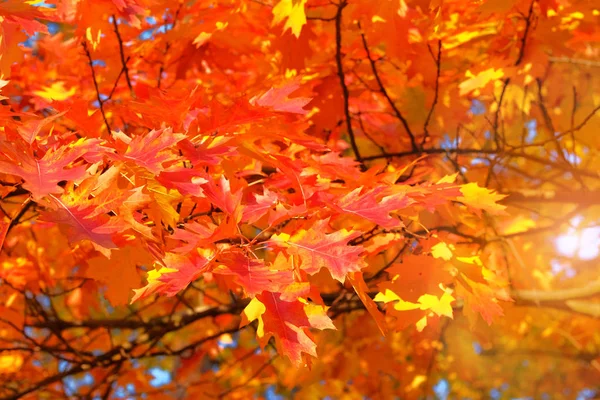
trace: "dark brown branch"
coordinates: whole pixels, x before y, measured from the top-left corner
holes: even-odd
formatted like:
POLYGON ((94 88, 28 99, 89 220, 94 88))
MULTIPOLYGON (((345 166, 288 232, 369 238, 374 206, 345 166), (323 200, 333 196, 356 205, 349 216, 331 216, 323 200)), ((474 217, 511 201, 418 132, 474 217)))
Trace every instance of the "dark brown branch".
POLYGON ((534 6, 535 0, 532 0, 530 4, 526 21, 525 31, 521 40, 521 44, 519 54, 517 59, 514 65, 517 66, 522 62, 524 55, 528 37, 530 29, 531 29, 534 6))
POLYGON ((107 131, 108 136, 110 137, 112 131, 107 119, 104 108, 104 103, 100 95, 100 91, 98 85, 95 71, 93 65, 93 60, 86 41, 83 41, 82 44, 87 57, 89 66, 91 70, 94 85, 96 93, 97 101, 99 102, 99 106, 107 131))
POLYGON ((437 57, 434 57, 433 53, 430 46, 428 45, 429 50, 432 55, 436 64, 436 74, 435 89, 434 98, 428 114, 423 127, 424 135, 421 142, 421 148, 424 145, 430 135, 429 134, 428 127, 438 101, 439 93, 439 82, 441 71, 442 42, 438 39, 438 48, 437 57))
MULTIPOLYGON (((162 74, 164 73, 165 67, 165 60, 166 56, 169 51, 171 46, 171 45, 170 41, 165 44, 165 48, 163 56, 163 60, 160 66, 159 71, 157 82, 157 88, 161 88, 162 74)), ((173 23, 171 29, 171 30, 175 29, 179 15, 184 3, 182 2, 181 2, 175 14, 173 23)))
MULTIPOLYGON (((108 96, 108 99, 111 99, 118 85, 118 83, 125 70, 124 67, 122 67, 116 79, 112 89, 108 96)), ((125 66, 127 63, 131 57, 127 57, 127 58, 125 61, 125 66)))
MULTIPOLYGON (((528 38, 531 27, 535 0, 532 0, 530 4, 529 10, 526 19, 526 24, 524 33, 521 39, 521 44, 519 52, 517 59, 514 64, 515 67, 521 63, 523 59, 528 38)), ((493 124, 494 138, 497 147, 500 147, 498 134, 499 124, 499 119, 502 105, 507 88, 510 83, 510 77, 505 79, 504 83, 499 100, 498 101, 498 106, 496 110, 493 124)))
MULTIPOLYGON (((554 162, 545 158, 539 157, 525 153, 509 152, 508 151, 504 152, 496 149, 483 149, 461 148, 454 148, 448 149, 435 148, 431 149, 424 149, 420 150, 420 153, 431 154, 460 154, 464 155, 473 154, 507 156, 526 159, 540 164, 549 166, 564 171, 573 172, 574 168, 563 164, 554 162)), ((404 152, 388 153, 386 155, 377 155, 364 157, 363 160, 367 161, 384 158, 415 156, 419 154, 419 152, 409 151, 404 152)), ((580 169, 576 169, 577 174, 592 178, 600 179, 600 173, 593 171, 580 169)))
POLYGON ((345 118, 347 131, 348 133, 353 151, 357 160, 362 163, 362 158, 356 142, 355 135, 353 130, 349 106, 349 91, 345 81, 345 75, 343 67, 341 47, 342 47, 342 13, 347 4, 346 0, 342 0, 339 4, 335 18, 336 36, 336 52, 335 56, 337 67, 337 73, 339 78, 343 96, 345 118))
POLYGON ((370 63, 372 72, 379 87, 379 90, 385 98, 397 117, 401 122, 409 137, 413 153, 414 152, 418 152, 419 148, 417 145, 415 137, 408 123, 408 122, 389 95, 379 75, 375 61, 371 55, 365 35, 359 22, 358 26, 361 31, 360 33, 362 40, 364 50, 370 63))
POLYGON ((23 217, 31 207, 37 204, 29 199, 28 199, 16 216, 12 218, 7 229, 5 236, 9 236, 8 235, 13 228, 20 223, 20 222, 23 217))
MULTIPOLYGON (((122 65, 122 69, 124 72, 127 84, 129 88, 131 94, 134 95, 134 93, 131 81, 129 74, 129 70, 127 64, 127 60, 125 59, 123 43, 118 27, 116 16, 113 14, 112 16, 114 28, 118 41, 119 45, 120 57, 122 65)), ((119 74, 119 78, 120 76, 122 74, 119 74)), ((117 77, 117 82, 119 79, 117 77)))
POLYGON ((153 318, 147 321, 128 319, 92 319, 80 322, 75 322, 60 320, 49 320, 29 325, 38 328, 46 328, 50 329, 54 328, 59 330, 83 328, 89 328, 94 329, 98 328, 117 329, 140 329, 138 328, 148 329, 154 327, 165 328, 170 329, 177 326, 184 326, 201 319, 226 314, 230 314, 239 312, 248 304, 248 300, 242 300, 237 303, 213 307, 201 312, 196 313, 183 316, 181 320, 176 322, 161 316, 153 318))

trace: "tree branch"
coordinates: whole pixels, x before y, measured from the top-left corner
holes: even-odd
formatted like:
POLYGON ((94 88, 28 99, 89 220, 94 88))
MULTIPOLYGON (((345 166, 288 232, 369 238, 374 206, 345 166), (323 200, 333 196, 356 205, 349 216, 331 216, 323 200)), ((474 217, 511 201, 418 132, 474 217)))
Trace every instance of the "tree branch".
POLYGON ((351 117, 349 109, 349 91, 345 81, 345 75, 343 67, 341 48, 342 46, 342 16, 343 10, 347 5, 347 0, 343 0, 339 3, 335 19, 336 39, 336 43, 335 60, 336 58, 337 71, 343 96, 345 118, 347 131, 349 136, 352 148, 356 158, 361 164, 363 160, 356 142, 355 135, 353 130, 351 117))
POLYGON ((371 69, 381 92, 394 112, 396 116, 401 122, 409 137, 413 153, 414 152, 418 152, 419 148, 417 145, 415 137, 408 123, 408 122, 389 95, 381 79, 374 59, 372 58, 364 32, 362 31, 362 27, 359 22, 358 26, 360 30, 360 34, 362 39, 363 47, 366 53, 371 66, 371 69))
MULTIPOLYGON (((120 56, 122 67, 122 69, 124 72, 127 84, 132 95, 135 96, 129 74, 129 70, 127 64, 127 60, 125 59, 123 43, 118 27, 117 20, 113 13, 112 18, 115 32, 118 40, 119 46, 120 56)), ((118 83, 119 78, 117 78, 118 83)), ((120 73, 119 76, 120 78, 120 73)))
POLYGON ((107 131, 108 136, 110 137, 112 131, 107 119, 104 108, 104 104, 102 99, 101 99, 99 87, 97 81, 96 74, 93 65, 93 60, 90 52, 87 45, 87 41, 82 41, 82 45, 85 51, 88 61, 89 66, 91 70, 94 85, 96 93, 97 101, 99 102, 99 106, 107 131))

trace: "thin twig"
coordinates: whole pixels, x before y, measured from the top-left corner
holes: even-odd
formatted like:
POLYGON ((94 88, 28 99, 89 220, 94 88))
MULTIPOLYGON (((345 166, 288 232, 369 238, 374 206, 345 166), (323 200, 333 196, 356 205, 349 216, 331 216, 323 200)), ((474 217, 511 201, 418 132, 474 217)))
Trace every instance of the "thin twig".
POLYGON ((368 59, 370 63, 372 72, 376 80, 379 87, 380 91, 385 98, 397 117, 401 122, 409 137, 413 151, 418 151, 419 149, 416 142, 415 137, 408 123, 408 122, 389 95, 379 75, 375 61, 372 57, 366 39, 364 32, 363 33, 361 25, 359 22, 358 27, 359 27, 363 45, 365 51, 368 59))
POLYGON ((424 124, 423 132, 424 130, 424 135, 421 142, 421 146, 422 148, 427 139, 430 135, 428 129, 429 124, 438 101, 439 93, 439 82, 441 70, 442 41, 438 39, 438 50, 437 57, 434 57, 430 46, 428 45, 429 50, 433 57, 436 64, 436 73, 435 90, 434 99, 424 124))
POLYGON ((339 3, 335 18, 336 34, 336 53, 335 55, 337 67, 337 71, 343 96, 346 125, 347 130, 353 151, 357 160, 362 164, 362 158, 355 139, 349 108, 349 91, 345 81, 345 74, 343 68, 341 48, 342 44, 342 13, 347 4, 347 0, 344 0, 339 3))
POLYGON ((96 93, 97 101, 99 102, 99 106, 105 125, 107 129, 107 133, 110 137, 112 131, 107 119, 106 114, 104 108, 104 103, 100 95, 99 87, 97 81, 96 74, 93 65, 93 60, 86 41, 83 41, 82 44, 88 59, 88 63, 91 70, 94 85, 96 93))
MULTIPOLYGON (((165 47, 165 49, 163 55, 163 60, 160 66, 159 71, 157 82, 157 88, 161 87, 162 76, 164 72, 165 68, 165 59, 168 52, 171 46, 171 42, 166 42, 165 47)), ((170 30, 174 30, 177 23, 178 17, 183 6, 183 2, 181 2, 174 16, 174 18, 172 26, 170 30)))
MULTIPOLYGON (((112 89, 108 96, 107 100, 111 99, 118 85, 120 78, 125 70, 125 69, 126 68, 122 67, 116 79, 112 89)), ((129 61, 131 57, 129 55, 125 61, 125 65, 129 61)))
MULTIPOLYGON (((119 45, 120 57, 122 65, 122 69, 124 72, 127 84, 131 93, 134 97, 134 92, 129 74, 129 70, 127 64, 127 60, 125 59, 123 43, 118 27, 117 20, 113 13, 112 17, 114 28, 118 41, 119 45)), ((120 78, 120 73, 119 76, 120 78)), ((118 77, 117 80, 118 82, 118 77)))
MULTIPOLYGON (((515 67, 519 65, 523 60, 526 46, 532 22, 534 7, 535 0, 532 0, 529 7, 528 14, 526 18, 526 24, 524 33, 521 39, 521 44, 519 52, 517 59, 514 64, 515 67)), ((500 148, 499 143, 499 130, 498 132, 499 125, 499 119, 502 105, 508 85, 510 84, 511 79, 509 77, 505 79, 495 114, 493 126, 494 136, 494 140, 498 148, 500 148)), ((503 136, 503 143, 505 146, 505 139, 503 136)))

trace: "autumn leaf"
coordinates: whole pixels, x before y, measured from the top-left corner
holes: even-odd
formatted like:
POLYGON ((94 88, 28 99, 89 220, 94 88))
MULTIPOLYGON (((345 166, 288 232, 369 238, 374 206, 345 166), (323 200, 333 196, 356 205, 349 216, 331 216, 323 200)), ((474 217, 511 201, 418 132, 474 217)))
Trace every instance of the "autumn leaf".
POLYGON ((466 75, 468 79, 462 82, 459 86, 461 96, 467 94, 471 93, 473 91, 484 88, 489 82, 495 81, 503 77, 504 73, 502 69, 495 70, 494 68, 490 68, 475 75, 469 71, 467 71, 466 75))
POLYGON ((293 282, 291 271, 287 270, 280 270, 272 269, 264 265, 264 261, 251 258, 238 251, 230 251, 219 255, 218 266, 213 270, 213 274, 233 276, 234 278, 249 296, 254 296, 263 291, 277 292, 289 285, 293 282))
POLYGON ((473 326, 475 323, 475 315, 479 315, 485 320, 488 325, 491 325, 496 318, 504 315, 503 309, 499 304, 499 300, 495 295, 492 289, 485 285, 471 280, 465 276, 463 276, 464 280, 467 283, 458 294, 464 298, 467 309, 467 315, 473 326))
POLYGON ((64 111, 48 117, 41 120, 29 120, 25 122, 22 126, 18 126, 17 129, 22 138, 28 143, 32 144, 36 137, 46 125, 59 118, 67 112, 64 111))
POLYGON ((118 158, 132 161, 138 165, 143 167, 154 173, 160 173, 163 168, 163 163, 173 160, 177 157, 168 150, 172 146, 185 138, 185 135, 181 134, 173 133, 171 128, 154 130, 145 135, 136 137, 131 139, 119 134, 120 140, 125 140, 128 146, 124 153, 118 158))
POLYGON ((505 195, 500 195, 489 189, 480 187, 475 183, 470 183, 462 186, 460 189, 462 196, 457 198, 457 200, 462 202, 471 208, 478 214, 480 209, 494 215, 500 215, 504 213, 506 206, 496 203, 507 196, 505 195))
POLYGON ((357 215, 383 227, 397 227, 403 223, 389 216, 390 213, 406 207, 411 204, 413 200, 401 194, 393 195, 380 195, 386 190, 382 187, 361 194, 363 188, 357 188, 340 199, 335 206, 345 213, 357 215))
MULTIPOLYGON (((434 295, 428 294, 421 295, 416 303, 414 303, 402 300, 396 293, 388 289, 375 295, 374 301, 388 303, 394 302, 393 308, 398 311, 406 311, 419 309, 422 310, 430 311, 438 316, 445 316, 449 318, 453 318, 453 312, 451 303, 455 301, 455 299, 452 295, 452 289, 444 288, 440 283, 440 288, 444 293, 439 297, 434 295)), ((427 325, 427 318, 424 317, 416 323, 417 331, 422 331, 427 325)))
POLYGON ((24 181, 23 187, 31 192, 33 199, 38 200, 47 195, 63 193, 63 189, 56 184, 62 181, 67 180, 74 181, 83 178, 86 172, 86 165, 70 165, 86 153, 86 147, 92 146, 98 142, 92 141, 82 141, 71 146, 64 146, 48 150, 40 160, 26 152, 6 144, 2 147, 2 153, 7 160, 0 160, 0 172, 21 177, 24 181))
POLYGON ((325 267, 334 279, 343 282, 348 273, 360 271, 364 267, 364 263, 360 257, 363 250, 360 246, 351 246, 347 243, 354 238, 358 237, 361 233, 342 230, 329 234, 322 233, 329 221, 324 220, 316 223, 309 231, 301 229, 292 236, 285 234, 279 234, 272 237, 273 243, 286 248, 288 252, 299 256, 301 261, 300 267, 309 274, 315 274, 325 267))
POLYGON ((204 174, 196 170, 189 168, 179 168, 175 167, 161 171, 157 178, 158 182, 162 183, 167 189, 176 189, 182 194, 187 194, 198 197, 201 197, 204 193, 201 184, 209 183, 204 174))
POLYGON ((597 387, 599 310, 598 245, 600 80, 595 79, 600 28, 597 2, 580 0, 379 0, 249 0, 239 1, 93 0, 71 1, 0 0, 0 381, 0 398, 25 399, 138 397, 204 399, 300 398, 481 398, 585 397, 597 387))
POLYGON ((174 296, 179 292, 185 288, 205 272, 209 271, 209 267, 215 256, 211 251, 205 251, 201 253, 195 250, 188 255, 184 255, 172 253, 167 253, 163 260, 164 266, 159 265, 159 269, 152 269, 148 272, 147 285, 140 289, 134 289, 135 294, 130 302, 132 303, 156 293, 160 293, 169 296, 174 296))
POLYGON ((297 1, 291 0, 280 0, 277 5, 273 9, 273 25, 276 25, 286 20, 284 27, 284 32, 290 28, 292 32, 298 39, 300 35, 302 27, 306 24, 305 5, 307 0, 301 0, 297 1))
POLYGON ((301 97, 289 98, 289 95, 297 90, 301 86, 294 81, 292 81, 280 87, 269 89, 267 92, 259 96, 250 99, 250 103, 257 106, 271 108, 275 111, 299 114, 305 114, 308 112, 302 108, 309 103, 313 99, 301 97))
POLYGON ((245 309, 243 313, 246 323, 259 319, 257 334, 264 346, 272 334, 275 338, 277 345, 281 352, 297 365, 302 364, 302 353, 316 357, 316 345, 308 334, 306 328, 327 329, 335 329, 334 325, 326 315, 323 308, 309 305, 298 300, 292 301, 285 301, 280 298, 280 294, 269 292, 263 292, 255 297, 245 309))

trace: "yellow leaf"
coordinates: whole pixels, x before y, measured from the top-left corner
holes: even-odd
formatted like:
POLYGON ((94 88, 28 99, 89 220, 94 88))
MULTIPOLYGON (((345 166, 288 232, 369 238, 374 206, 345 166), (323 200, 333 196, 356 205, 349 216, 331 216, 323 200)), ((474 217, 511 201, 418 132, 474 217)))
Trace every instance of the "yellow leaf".
POLYGON ((258 337, 264 337, 264 325, 261 317, 266 311, 266 307, 257 298, 253 298, 243 311, 242 316, 242 320, 240 326, 242 327, 253 321, 257 319, 259 320, 259 324, 257 332, 258 337))
POLYGON ((383 292, 377 293, 377 294, 374 299, 374 301, 387 303, 393 301, 400 300, 400 297, 392 291, 388 289, 387 289, 382 293, 383 292))
POLYGON ((431 248, 432 252, 432 256, 435 258, 441 258, 446 261, 450 260, 453 256, 453 254, 450 248, 446 243, 442 242, 440 242, 431 248))
POLYGON ((416 327, 418 332, 422 332, 423 330, 427 325, 427 316, 423 316, 416 324, 416 327))
POLYGON ((446 316, 453 319, 453 312, 451 304, 455 300, 453 296, 448 292, 450 291, 445 291, 443 295, 439 298, 436 296, 429 294, 422 295, 418 300, 421 305, 420 308, 423 310, 430 310, 439 316, 446 316))
POLYGON ((177 270, 170 268, 162 267, 158 270, 154 269, 149 270, 147 276, 147 285, 140 289, 133 289, 135 294, 131 302, 132 303, 142 296, 146 292, 151 292, 155 287, 164 285, 164 283, 158 279, 163 275, 169 273, 177 272, 177 270))
POLYGON ((503 214, 506 206, 495 203, 506 197, 506 195, 502 195, 495 193, 495 191, 480 187, 475 183, 469 183, 461 187, 460 190, 463 195, 462 197, 458 197, 457 200, 473 208, 486 211, 493 215, 503 214))
POLYGON ((51 86, 42 88, 44 90, 39 90, 32 92, 36 95, 46 100, 53 101, 51 100, 63 101, 73 96, 76 91, 75 86, 68 90, 64 87, 65 83, 60 81, 54 82, 51 86))
POLYGON ((467 71, 466 75, 469 79, 460 83, 459 87, 461 96, 469 93, 477 89, 485 87, 489 82, 497 80, 503 77, 504 73, 502 69, 495 70, 494 68, 490 68, 475 75, 468 71, 467 71))
POLYGON ((150 204, 150 208, 154 214, 158 215, 160 219, 170 226, 176 226, 176 224, 179 219, 179 214, 172 204, 180 200, 182 196, 175 189, 167 189, 154 180, 150 180, 146 186, 150 195, 155 200, 150 204))
POLYGON ((303 26, 307 23, 304 6, 307 0, 301 0, 297 1, 291 0, 281 0, 273 9, 273 25, 277 25, 287 18, 287 20, 284 26, 284 32, 290 29, 297 38, 299 37, 303 26))
POLYGON ((397 301, 393 308, 399 311, 405 311, 418 309, 423 310, 430 310, 438 316, 446 316, 453 319, 453 313, 451 303, 455 300, 450 289, 445 289, 440 284, 440 288, 445 292, 440 298, 430 294, 425 294, 419 297, 418 303, 407 302, 401 299, 397 294, 387 288, 384 293, 378 293, 373 300, 386 303, 397 301))
POLYGON ((451 184, 455 182, 458 175, 458 172, 450 175, 447 175, 442 178, 438 181, 435 183, 438 185, 446 183, 451 184))

